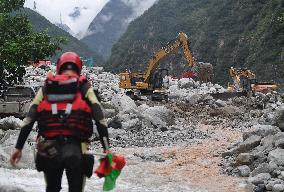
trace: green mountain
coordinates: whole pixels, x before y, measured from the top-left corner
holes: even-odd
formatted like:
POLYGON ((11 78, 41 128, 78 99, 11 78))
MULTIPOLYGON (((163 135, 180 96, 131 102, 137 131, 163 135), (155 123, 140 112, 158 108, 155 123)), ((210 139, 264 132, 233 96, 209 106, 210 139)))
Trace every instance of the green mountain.
MULTIPOLYGON (((156 51, 172 39, 176 37, 179 31, 185 32, 189 37, 191 44, 191 49, 197 61, 209 62, 214 65, 215 81, 224 84, 229 80, 229 75, 228 71, 230 67, 245 67, 255 71, 259 80, 264 81, 274 80, 284 82, 284 0, 238 0, 234 1, 222 0, 160 0, 141 16, 132 22, 123 36, 113 47, 111 56, 108 62, 109 70, 122 71, 127 68, 133 71, 143 70, 147 67, 147 63, 155 51, 156 51)), ((183 58, 181 50, 164 61, 162 65, 172 70, 173 74, 178 73, 183 69, 186 62, 183 58)))
POLYGON ((23 11, 27 16, 31 22, 33 27, 34 32, 35 31, 42 31, 46 29, 48 30, 48 34, 53 37, 59 36, 63 36, 67 39, 67 43, 62 46, 62 50, 56 53, 58 54, 51 60, 55 60, 54 61, 59 57, 61 53, 68 51, 73 51, 78 53, 79 55, 87 58, 92 57, 94 58, 94 62, 99 65, 103 63, 103 57, 91 50, 83 43, 65 31, 53 24, 44 17, 36 12, 26 7, 23 11))

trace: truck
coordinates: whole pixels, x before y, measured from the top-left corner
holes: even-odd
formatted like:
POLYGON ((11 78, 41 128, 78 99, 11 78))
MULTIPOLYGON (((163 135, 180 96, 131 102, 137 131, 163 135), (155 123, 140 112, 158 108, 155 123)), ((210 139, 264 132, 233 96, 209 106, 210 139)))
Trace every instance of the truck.
POLYGON ((120 74, 120 78, 119 87, 125 89, 128 96, 135 100, 144 95, 150 96, 152 100, 167 100, 167 89, 163 85, 163 80, 168 74, 168 69, 158 69, 159 62, 164 59, 171 54, 175 53, 179 48, 182 48, 185 57, 188 62, 188 66, 192 68, 194 73, 196 74, 200 81, 205 82, 212 81, 213 75, 213 68, 212 64, 206 63, 196 62, 193 56, 190 48, 190 44, 189 40, 187 36, 184 32, 180 32, 176 38, 172 40, 163 47, 157 51, 154 55, 148 62, 148 66, 145 72, 133 72, 127 71, 120 74))
POLYGON ((35 88, 34 88, 30 86, 26 86, 18 85, 19 86, 8 87, 8 89, 4 92, 0 101, 0 117, 14 116, 16 117, 23 118, 27 112, 32 101, 32 100, 35 96, 35 88))

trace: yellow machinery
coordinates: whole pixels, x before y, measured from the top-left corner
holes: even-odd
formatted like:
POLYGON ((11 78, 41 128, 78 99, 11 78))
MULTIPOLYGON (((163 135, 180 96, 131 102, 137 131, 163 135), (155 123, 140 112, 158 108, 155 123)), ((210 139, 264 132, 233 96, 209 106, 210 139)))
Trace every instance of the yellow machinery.
POLYGON ((266 93, 277 90, 279 88, 278 87, 275 83, 265 82, 257 82, 256 77, 256 76, 251 70, 240 68, 234 68, 232 66, 229 72, 233 80, 233 85, 228 84, 228 91, 231 92, 244 92, 249 96, 254 93, 257 92, 266 93), (242 78, 242 82, 241 80, 242 78))
POLYGON ((203 82, 207 82, 212 80, 213 74, 213 65, 206 63, 207 64, 202 64, 195 61, 192 54, 190 50, 190 46, 188 38, 186 34, 182 32, 180 32, 177 37, 177 38, 171 41, 164 47, 157 51, 155 55, 149 60, 147 69, 145 73, 135 72, 131 72, 127 71, 123 73, 120 73, 120 80, 119 87, 122 88, 127 89, 127 95, 137 100, 137 93, 144 95, 151 95, 153 100, 167 100, 167 96, 165 88, 163 86, 163 78, 168 75, 167 69, 161 69, 157 70, 159 62, 167 56, 182 48, 185 57, 188 62, 188 66, 193 67, 199 77, 203 82))

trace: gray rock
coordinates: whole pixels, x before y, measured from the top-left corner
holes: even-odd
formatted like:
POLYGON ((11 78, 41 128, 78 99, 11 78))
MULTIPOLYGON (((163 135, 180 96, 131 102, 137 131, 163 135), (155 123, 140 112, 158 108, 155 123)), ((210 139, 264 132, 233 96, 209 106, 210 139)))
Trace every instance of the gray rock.
POLYGON ((137 131, 142 130, 143 126, 142 128, 142 121, 138 118, 133 118, 135 119, 131 119, 128 121, 122 122, 122 125, 123 129, 130 130, 135 130, 137 131))
POLYGON ((268 162, 267 161, 267 154, 261 151, 260 151, 255 150, 251 152, 251 154, 253 157, 253 161, 252 163, 254 167, 256 167, 260 164, 268 162))
POLYGON ((278 127, 269 125, 256 125, 253 127, 255 130, 248 132, 244 132, 243 136, 243 140, 245 140, 253 135, 257 135, 263 137, 265 137, 269 135, 273 135, 281 131, 280 130, 278 127))
POLYGON ((268 163, 263 163, 261 164, 255 169, 251 172, 250 176, 254 177, 255 176, 261 173, 270 173, 274 170, 271 170, 271 168, 268 163))
POLYGON ((201 95, 196 94, 194 95, 193 95, 187 99, 187 103, 190 105, 194 105, 198 103, 201 99, 201 95))
POLYGON ((254 192, 265 192, 266 191, 265 188, 265 184, 258 184, 254 190, 254 192))
POLYGON ((104 110, 105 114, 106 119, 107 118, 111 118, 115 116, 115 114, 116 116, 118 112, 114 109, 106 109, 104 110))
POLYGON ((239 175, 242 177, 248 177, 251 171, 249 167, 246 165, 241 165, 243 166, 239 166, 237 167, 239 175))
POLYGON ((284 182, 280 179, 271 179, 271 181, 270 179, 266 185, 266 189, 270 191, 272 191, 274 185, 277 184, 283 184, 284 182))
POLYGON ((3 192, 26 192, 26 191, 20 188, 14 186, 2 185, 0 187, 0 191, 3 192))
POLYGON ((253 184, 246 181, 241 181, 239 185, 242 189, 243 192, 250 192, 254 191, 255 187, 255 185, 253 185, 253 184))
POLYGON ((273 149, 274 145, 274 139, 275 139, 274 135, 269 135, 265 137, 261 140, 261 143, 260 143, 263 148, 262 150, 271 151, 273 149))
POLYGON ((284 132, 278 132, 278 133, 274 135, 275 142, 276 141, 280 139, 283 139, 284 137, 284 132))
POLYGON ((236 150, 239 152, 237 153, 242 153, 250 151, 250 150, 259 145, 261 140, 261 136, 255 135, 253 135, 248 138, 242 143, 238 146, 236 150))
POLYGON ((284 138, 280 139, 275 141, 275 146, 280 148, 284 148, 284 138))
POLYGON ((283 166, 284 164, 284 149, 277 149, 273 150, 269 153, 268 158, 270 161, 274 161, 277 165, 283 166))
POLYGON ((278 168, 277 164, 273 161, 270 161, 269 164, 270 170, 274 170, 273 171, 277 169, 278 168))
POLYGON ((236 148, 232 148, 227 151, 226 151, 222 153, 222 157, 224 158, 228 156, 230 156, 236 153, 237 153, 237 148, 235 147, 236 148))
POLYGON ((216 101, 215 100, 215 104, 219 107, 225 107, 227 105, 226 102, 219 99, 216 101))
POLYGON ((284 185, 282 184, 275 184, 272 189, 272 192, 284 192, 284 185))
POLYGON ((118 117, 114 117, 109 123, 108 126, 113 128, 116 129, 121 129, 122 127, 122 125, 121 121, 118 117))
POLYGON ((272 176, 268 173, 261 173, 253 177, 250 177, 248 180, 249 182, 254 184, 255 185, 263 184, 267 182, 271 177, 272 176))
POLYGON ((11 116, 9 117, 5 117, 7 118, 0 119, 0 129, 4 130, 15 129, 20 127, 20 124, 23 122, 18 118, 13 117, 15 116, 11 116))
POLYGON ((248 153, 241 153, 237 156, 236 161, 237 165, 248 165, 250 164, 252 160, 252 156, 248 153))
POLYGON ((140 109, 143 116, 143 118, 144 118, 150 121, 155 125, 162 125, 166 127, 166 126, 173 125, 175 121, 175 117, 174 112, 164 106, 155 106, 153 107, 147 107, 145 110, 144 107, 138 108, 140 109))
POLYGON ((284 109, 283 107, 281 108, 277 111, 277 116, 276 114, 275 120, 276 126, 278 126, 283 132, 284 130, 284 109))

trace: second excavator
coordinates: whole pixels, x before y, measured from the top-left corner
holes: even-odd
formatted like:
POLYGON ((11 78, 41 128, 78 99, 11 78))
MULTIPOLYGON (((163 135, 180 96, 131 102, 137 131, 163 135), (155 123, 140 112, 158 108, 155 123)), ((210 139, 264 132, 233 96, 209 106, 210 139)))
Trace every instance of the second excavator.
POLYGON ((167 91, 164 81, 168 75, 168 69, 157 69, 158 66, 161 60, 165 58, 171 54, 175 52, 180 48, 182 48, 185 57, 188 62, 188 66, 192 68, 197 75, 200 81, 205 82, 212 81, 213 75, 213 66, 208 63, 202 63, 196 62, 194 58, 190 49, 190 43, 187 36, 184 32, 180 32, 177 37, 166 45, 156 52, 154 56, 149 60, 147 69, 144 73, 140 72, 131 72, 127 71, 123 73, 120 73, 120 80, 119 87, 127 90, 126 94, 133 99, 139 99, 141 95, 145 95, 150 96, 152 100, 168 100, 167 91))
POLYGON ((231 67, 229 71, 230 75, 233 80, 233 84, 232 85, 228 85, 228 91, 231 92, 243 92, 249 96, 257 92, 266 93, 268 93, 272 91, 276 91, 278 89, 278 85, 272 82, 259 82, 257 81, 255 73, 248 69, 240 68, 235 68, 231 67))
POLYGON ((221 99, 226 100, 230 98, 242 96, 245 96, 250 97, 254 95, 258 92, 263 93, 265 94, 270 92, 275 91, 278 89, 278 85, 272 82, 258 82, 256 76, 254 72, 248 69, 244 68, 237 68, 231 67, 229 70, 230 77, 232 78, 233 82, 232 84, 228 83, 228 87, 227 92, 223 93, 219 93, 211 94, 215 99, 221 99))

